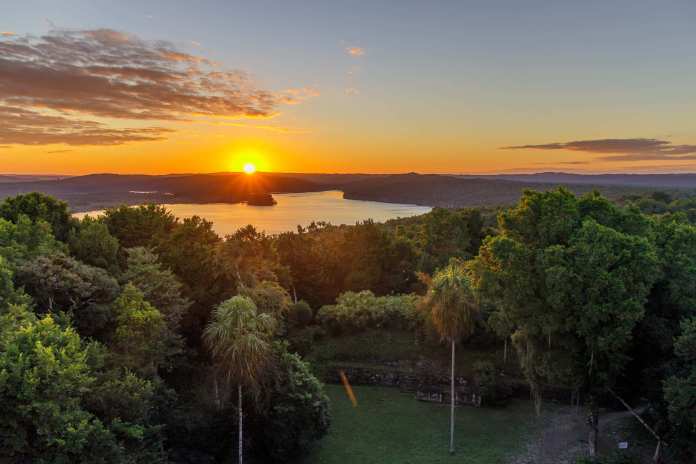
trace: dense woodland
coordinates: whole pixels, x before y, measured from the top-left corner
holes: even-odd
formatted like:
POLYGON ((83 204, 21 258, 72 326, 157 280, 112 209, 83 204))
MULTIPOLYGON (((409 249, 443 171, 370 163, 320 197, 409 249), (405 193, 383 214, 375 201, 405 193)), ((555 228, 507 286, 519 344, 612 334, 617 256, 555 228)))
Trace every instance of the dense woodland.
MULTIPOLYGON (((259 462, 285 462, 306 452, 330 427, 329 403, 313 366, 304 358, 314 343, 349 333, 396 330, 415 333, 417 351, 433 344, 448 355, 448 344, 514 347, 520 371, 541 410, 549 385, 569 390, 590 412, 590 427, 596 427, 600 406, 615 405, 618 398, 634 404, 644 398, 651 405, 644 416, 676 462, 694 462, 696 448, 696 200, 657 193, 611 202, 595 192, 578 197, 563 188, 547 192, 526 191, 516 206, 508 209, 436 209, 425 215, 381 224, 366 222, 347 227, 320 223, 270 237, 248 226, 225 238, 216 235, 210 222, 198 217, 178 220, 162 206, 117 207, 98 218, 73 219, 66 204, 36 192, 9 198, 0 205, 0 458, 39 463, 110 463, 217 462, 242 451, 259 462), (238 447, 239 405, 243 405, 243 447, 238 447), (454 306, 467 308, 456 315, 448 310, 454 306)), ((476 372, 483 391, 500 391, 498 366, 479 365, 476 372)))

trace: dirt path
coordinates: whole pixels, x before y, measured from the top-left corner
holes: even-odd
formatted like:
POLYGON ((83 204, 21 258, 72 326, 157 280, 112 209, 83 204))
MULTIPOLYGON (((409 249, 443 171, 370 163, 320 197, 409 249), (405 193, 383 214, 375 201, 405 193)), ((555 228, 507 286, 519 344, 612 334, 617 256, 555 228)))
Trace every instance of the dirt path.
MULTIPOLYGON (((554 408, 551 412, 543 413, 539 420, 539 432, 532 438, 525 451, 509 460, 507 464, 573 464, 577 458, 587 455, 587 443, 589 431, 584 410, 566 406, 554 408)), ((617 423, 632 419, 629 411, 608 412, 600 416, 599 450, 615 449, 620 438, 615 432, 617 423)))

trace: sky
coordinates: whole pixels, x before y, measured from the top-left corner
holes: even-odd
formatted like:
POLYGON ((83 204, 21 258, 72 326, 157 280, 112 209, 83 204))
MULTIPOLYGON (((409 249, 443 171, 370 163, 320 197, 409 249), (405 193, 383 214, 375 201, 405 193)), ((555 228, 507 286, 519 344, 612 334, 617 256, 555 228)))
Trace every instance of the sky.
POLYGON ((86 174, 95 172, 158 173, 240 171, 247 162, 264 171, 295 172, 441 173, 570 172, 696 172, 696 3, 692 0, 629 0, 347 1, 119 0, 10 0, 0 7, 0 173, 86 174))

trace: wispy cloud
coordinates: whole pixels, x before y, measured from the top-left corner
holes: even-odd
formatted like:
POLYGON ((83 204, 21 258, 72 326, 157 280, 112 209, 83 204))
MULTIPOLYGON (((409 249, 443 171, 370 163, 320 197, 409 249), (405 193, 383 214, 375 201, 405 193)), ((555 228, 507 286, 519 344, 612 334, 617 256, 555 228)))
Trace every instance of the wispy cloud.
POLYGON ((57 154, 70 152, 74 151, 69 149, 65 149, 63 150, 55 150, 45 152, 48 154, 57 154))
POLYGON ((321 96, 319 90, 313 87, 303 87, 301 88, 291 88, 279 93, 279 98, 281 102, 286 104, 293 105, 301 103, 310 98, 321 96))
POLYGON ((345 49, 346 53, 354 57, 360 57, 365 55, 365 49, 361 47, 355 46, 350 46, 345 49))
POLYGON ((111 128, 100 122, 57 115, 48 115, 37 111, 27 110, 22 108, 0 105, 0 140, 4 143, 26 145, 39 145, 63 143, 70 145, 115 145, 127 142, 159 140, 173 130, 157 127, 133 128, 111 128))
POLYGON ((0 36, 5 37, 11 37, 17 35, 13 32, 7 31, 0 31, 0 36))
POLYGON ((669 141, 651 138, 631 138, 627 139, 601 139, 524 145, 501 147, 506 149, 566 150, 606 155, 598 158, 602 160, 617 161, 662 160, 675 160, 696 159, 696 145, 688 144, 676 145, 669 141))
POLYGON ((275 92, 259 88, 246 72, 239 70, 227 70, 206 58, 179 51, 171 43, 159 41, 145 41, 133 35, 109 29, 76 31, 56 30, 41 37, 15 35, 0 37, 0 144, 117 144, 135 141, 159 140, 171 130, 155 127, 122 128, 98 122, 101 118, 140 121, 179 121, 201 116, 214 116, 252 118, 266 118, 277 114, 280 105, 297 103, 313 95, 308 88, 282 92, 275 92))
POLYGON ((247 128, 272 132, 277 133, 293 135, 306 134, 312 132, 306 129, 305 129, 263 124, 255 124, 240 122, 206 120, 204 121, 196 121, 197 123, 201 123, 216 126, 247 128))

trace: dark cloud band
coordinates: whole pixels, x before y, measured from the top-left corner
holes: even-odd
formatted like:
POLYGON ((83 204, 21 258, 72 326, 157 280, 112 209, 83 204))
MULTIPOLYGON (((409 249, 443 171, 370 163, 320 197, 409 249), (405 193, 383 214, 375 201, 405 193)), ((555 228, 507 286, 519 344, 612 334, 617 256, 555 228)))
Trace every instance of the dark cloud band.
POLYGON ((696 159, 696 145, 674 145, 671 141, 649 138, 632 138, 628 139, 602 139, 527 145, 501 147, 506 149, 566 150, 599 154, 605 155, 599 159, 614 161, 663 160, 673 160, 696 159))

